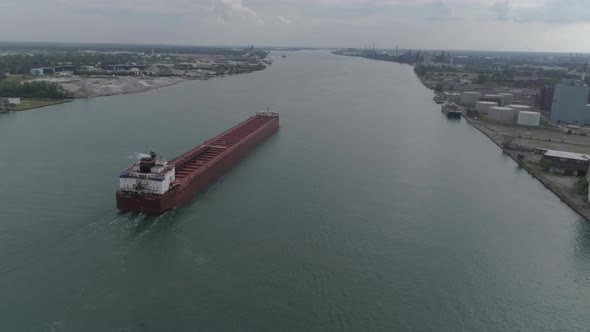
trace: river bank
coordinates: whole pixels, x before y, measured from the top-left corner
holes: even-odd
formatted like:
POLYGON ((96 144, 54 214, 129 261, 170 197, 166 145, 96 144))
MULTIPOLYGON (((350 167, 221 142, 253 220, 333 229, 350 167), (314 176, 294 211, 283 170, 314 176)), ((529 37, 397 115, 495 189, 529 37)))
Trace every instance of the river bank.
MULTIPOLYGON (((487 137, 499 147, 518 164, 567 205, 588 221, 590 221, 590 205, 588 201, 588 191, 580 192, 578 182, 583 178, 559 175, 547 172, 539 165, 539 155, 533 155, 534 148, 541 148, 590 154, 590 139, 589 132, 581 129, 579 133, 570 134, 555 126, 543 125, 538 128, 526 128, 512 124, 502 123, 480 119, 475 119, 464 113, 463 118, 487 137)), ((423 86, 434 92, 434 86, 426 81, 424 77, 416 74, 416 76, 423 86)))
MULTIPOLYGON (((546 172, 539 164, 540 156, 536 155, 531 152, 531 147, 524 145, 522 140, 530 139, 534 140, 532 135, 528 138, 519 135, 520 142, 512 142, 517 137, 511 137, 497 133, 500 131, 493 129, 499 124, 487 123, 484 121, 474 119, 464 114, 463 118, 491 140, 518 164, 567 205, 588 221, 590 221, 590 206, 587 201, 587 193, 579 192, 578 183, 582 178, 571 176, 564 176, 546 172)), ((568 142, 562 139, 561 142, 552 143, 551 139, 540 141, 540 137, 536 136, 536 146, 545 147, 548 145, 559 144, 578 145, 578 151, 584 152, 590 149, 590 147, 578 143, 568 142)))
POLYGON ((72 99, 62 99, 58 100, 52 99, 21 99, 21 103, 11 106, 0 107, 0 112, 21 111, 29 110, 48 106, 61 104, 72 101, 72 99))
POLYGON ((128 76, 106 77, 85 77, 74 75, 66 77, 51 77, 35 79, 42 81, 47 81, 59 84, 75 98, 84 98, 125 94, 149 91, 163 87, 170 86, 187 80, 186 78, 180 77, 140 77, 128 76))

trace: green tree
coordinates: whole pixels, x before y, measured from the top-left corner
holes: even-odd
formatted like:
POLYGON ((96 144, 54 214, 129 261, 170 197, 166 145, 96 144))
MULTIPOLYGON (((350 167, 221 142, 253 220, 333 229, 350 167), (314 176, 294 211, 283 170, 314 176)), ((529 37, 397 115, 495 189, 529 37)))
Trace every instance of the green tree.
POLYGON ((52 82, 40 81, 26 82, 20 83, 16 82, 2 81, 0 83, 0 97, 12 97, 35 98, 61 99, 70 97, 70 94, 66 91, 59 84, 52 82))
POLYGON ((487 78, 485 74, 481 73, 477 76, 477 77, 475 81, 475 83, 482 84, 480 83, 485 83, 487 80, 487 78))

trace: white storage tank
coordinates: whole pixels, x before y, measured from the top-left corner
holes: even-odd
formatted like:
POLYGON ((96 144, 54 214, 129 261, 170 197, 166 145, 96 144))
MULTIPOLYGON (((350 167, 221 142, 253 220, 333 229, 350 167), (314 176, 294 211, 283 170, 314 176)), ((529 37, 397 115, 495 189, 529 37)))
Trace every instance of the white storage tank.
MULTIPOLYGON (((502 105, 508 105, 512 104, 513 100, 513 95, 509 93, 500 93, 498 94, 502 96, 502 105)), ((510 107, 509 105, 508 107, 510 107)))
POLYGON ((529 111, 531 110, 531 106, 519 104, 511 104, 506 106, 512 108, 518 112, 519 111, 529 111))
POLYGON ((458 93, 445 93, 446 99, 449 100, 457 102, 459 102, 461 99, 462 94, 458 93))
POLYGON ((518 118, 517 123, 518 125, 529 126, 539 126, 541 114, 539 112, 527 111, 519 111, 518 114, 518 118))
POLYGON ((465 105, 472 106, 474 106, 477 101, 481 98, 482 94, 481 92, 471 92, 467 91, 462 93, 461 98, 461 103, 465 105))
POLYGON ((475 105, 475 110, 480 113, 485 114, 487 114, 490 107, 494 107, 499 105, 498 104, 497 102, 487 101, 477 101, 475 105))
POLYGON ((497 102, 499 106, 503 106, 503 96, 499 94, 487 94, 482 96, 481 101, 490 101, 497 102))
POLYGON ((488 109, 487 118, 500 122, 510 122, 514 120, 515 115, 515 111, 511 108, 507 107, 495 106, 488 109))

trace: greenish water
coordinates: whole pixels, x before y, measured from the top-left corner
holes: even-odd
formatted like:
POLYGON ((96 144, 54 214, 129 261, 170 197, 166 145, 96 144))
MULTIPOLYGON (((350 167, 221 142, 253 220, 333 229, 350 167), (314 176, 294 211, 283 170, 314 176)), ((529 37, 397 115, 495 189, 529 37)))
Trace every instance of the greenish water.
POLYGON ((448 121, 408 66, 316 53, 290 53, 286 59, 276 56, 274 65, 266 71, 204 82, 194 81, 146 93, 90 99, 18 113, 0 114, 0 212, 0 329, 4 331, 249 331, 554 331, 590 330, 590 226, 507 157, 494 144, 462 120, 448 121), (132 162, 131 154, 155 149, 170 159, 268 106, 281 114, 281 130, 210 187, 183 207, 157 217, 118 213, 114 201, 118 173, 132 162))

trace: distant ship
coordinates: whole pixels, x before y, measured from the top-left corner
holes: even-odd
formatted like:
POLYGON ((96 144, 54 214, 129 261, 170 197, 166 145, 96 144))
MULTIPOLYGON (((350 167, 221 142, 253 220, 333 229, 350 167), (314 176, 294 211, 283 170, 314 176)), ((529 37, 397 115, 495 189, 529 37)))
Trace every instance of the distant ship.
POLYGON ((444 103, 441 107, 441 111, 449 118, 458 118, 460 119, 462 115, 462 109, 457 105, 453 103, 444 103))
POLYGON ((282 58, 286 58, 286 55, 284 54, 283 53, 282 58))
POLYGON ((159 214, 181 205, 206 186, 259 144, 278 130, 279 124, 279 117, 278 113, 264 112, 254 116, 172 160, 168 162, 154 152, 145 156, 137 163, 123 171, 119 177, 120 187, 116 194, 116 200, 117 208, 124 211, 152 214, 159 214))

